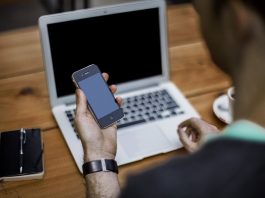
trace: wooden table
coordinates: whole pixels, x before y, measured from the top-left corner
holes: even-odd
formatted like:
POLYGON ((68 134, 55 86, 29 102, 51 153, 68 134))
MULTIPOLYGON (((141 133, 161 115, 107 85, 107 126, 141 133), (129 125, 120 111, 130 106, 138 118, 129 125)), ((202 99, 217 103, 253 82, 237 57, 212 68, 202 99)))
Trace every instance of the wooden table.
MULTIPOLYGON (((45 147, 45 175, 43 180, 36 180, 17 182, 10 182, 0 183, 0 198, 12 197, 85 197, 85 183, 75 164, 61 133, 51 113, 41 53, 38 29, 37 27, 33 27, 14 31, 1 33, 0 40, 0 131, 16 129, 22 127, 42 127, 45 147)), ((202 116, 202 118, 222 128, 225 125, 219 121, 213 114, 212 109, 212 104, 215 98, 224 92, 231 84, 230 80, 227 76, 214 66, 205 47, 198 30, 198 19, 196 14, 191 5, 173 5, 168 8, 169 47, 171 66, 171 79, 181 90, 202 116)), ((169 158, 186 154, 184 148, 170 153, 156 156, 137 162, 120 167, 119 177, 121 185, 125 184, 126 177, 131 174, 142 171, 146 168, 165 162, 169 158)))

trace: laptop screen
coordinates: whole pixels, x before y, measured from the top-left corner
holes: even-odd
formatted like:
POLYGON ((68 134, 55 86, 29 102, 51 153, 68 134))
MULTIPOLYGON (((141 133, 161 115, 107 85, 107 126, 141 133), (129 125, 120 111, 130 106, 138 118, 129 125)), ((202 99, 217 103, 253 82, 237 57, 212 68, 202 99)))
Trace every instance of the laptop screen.
POLYGON ((152 8, 138 11, 134 11, 109 15, 100 16, 50 24, 48 26, 49 39, 57 93, 58 97, 74 94, 75 88, 71 80, 71 76, 73 72, 91 64, 97 64, 101 71, 109 73, 110 77, 109 84, 119 84, 160 75, 162 74, 162 67, 159 20, 159 12, 158 8, 152 8))

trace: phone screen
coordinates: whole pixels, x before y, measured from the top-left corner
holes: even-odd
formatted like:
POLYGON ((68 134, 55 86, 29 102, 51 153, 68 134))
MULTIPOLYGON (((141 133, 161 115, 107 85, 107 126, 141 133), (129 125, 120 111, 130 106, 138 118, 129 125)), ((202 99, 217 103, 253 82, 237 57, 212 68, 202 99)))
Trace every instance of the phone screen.
POLYGON ((96 74, 89 77, 78 82, 79 86, 83 91, 85 94, 87 98, 87 100, 93 111, 98 120, 109 114, 119 109, 119 107, 114 98, 108 87, 104 81, 100 73, 96 73, 96 74))

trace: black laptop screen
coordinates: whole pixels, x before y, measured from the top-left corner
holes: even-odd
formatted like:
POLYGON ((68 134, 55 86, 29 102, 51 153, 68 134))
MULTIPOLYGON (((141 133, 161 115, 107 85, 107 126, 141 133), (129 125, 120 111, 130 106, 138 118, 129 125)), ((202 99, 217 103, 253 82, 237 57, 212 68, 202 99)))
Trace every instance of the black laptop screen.
POLYGON ((54 71, 56 88, 58 97, 66 96, 74 93, 75 88, 72 82, 71 76, 73 72, 91 64, 97 64, 102 72, 106 72, 110 74, 109 84, 117 84, 159 75, 163 74, 162 72, 159 19, 159 12, 158 8, 144 10, 96 17, 95 17, 50 24, 48 26, 48 31, 53 65, 54 71))

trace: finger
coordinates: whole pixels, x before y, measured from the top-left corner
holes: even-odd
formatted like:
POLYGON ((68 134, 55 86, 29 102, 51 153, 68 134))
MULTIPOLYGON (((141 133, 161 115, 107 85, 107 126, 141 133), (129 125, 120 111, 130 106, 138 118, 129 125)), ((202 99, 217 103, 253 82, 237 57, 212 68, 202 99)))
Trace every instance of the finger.
POLYGON ((109 87, 109 88, 113 94, 117 91, 117 86, 116 85, 112 85, 110 86, 109 87))
POLYGON ((185 128, 187 135, 188 136, 190 137, 192 133, 192 131, 190 127, 187 127, 185 128))
POLYGON ((108 74, 104 72, 103 74, 102 72, 102 75, 105 81, 108 81, 109 77, 109 75, 108 74))
POLYGON ((180 127, 177 131, 179 135, 179 137, 181 141, 184 145, 188 145, 191 141, 187 133, 187 130, 185 130, 181 128, 180 127))
POLYGON ((180 128, 181 127, 189 126, 189 125, 193 127, 198 123, 200 119, 193 117, 194 118, 189 118, 191 119, 186 120, 179 124, 180 128))
POLYGON ((178 126, 183 127, 190 127, 194 129, 195 131, 200 132, 202 127, 202 124, 206 123, 202 120, 198 118, 191 118, 183 122, 178 126))
POLYGON ((197 131, 190 127, 186 130, 188 131, 186 132, 189 138, 192 142, 197 142, 197 135, 198 135, 197 131))
POLYGON ((191 133, 191 140, 192 142, 196 142, 197 140, 197 135, 195 133, 191 133))
POLYGON ((80 89, 76 89, 76 114, 83 114, 87 112, 87 104, 86 97, 82 90, 80 89))
POLYGON ((192 151, 193 151, 192 147, 193 148, 196 146, 194 142, 192 142, 192 141, 189 137, 186 132, 186 130, 184 130, 181 128, 178 129, 179 138, 181 142, 187 150, 191 152, 192 151))
POLYGON ((123 101, 121 97, 116 97, 116 102, 117 102, 119 106, 121 106, 123 101))
POLYGON ((193 128, 187 127, 186 132, 187 135, 192 142, 192 137, 194 133, 192 129, 193 128))

